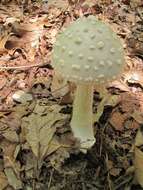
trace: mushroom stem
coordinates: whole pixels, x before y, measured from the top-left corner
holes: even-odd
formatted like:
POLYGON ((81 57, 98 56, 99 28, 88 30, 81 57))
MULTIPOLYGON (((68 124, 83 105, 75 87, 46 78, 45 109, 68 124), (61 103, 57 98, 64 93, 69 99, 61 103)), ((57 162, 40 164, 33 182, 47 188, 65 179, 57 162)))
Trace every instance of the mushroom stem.
POLYGON ((86 152, 86 149, 91 148, 91 147, 95 142, 95 140, 93 128, 93 114, 92 110, 93 100, 93 85, 91 84, 78 84, 77 87, 75 95, 75 97, 73 105, 73 112, 71 122, 71 128, 75 137, 79 139, 81 144, 81 151, 86 152))

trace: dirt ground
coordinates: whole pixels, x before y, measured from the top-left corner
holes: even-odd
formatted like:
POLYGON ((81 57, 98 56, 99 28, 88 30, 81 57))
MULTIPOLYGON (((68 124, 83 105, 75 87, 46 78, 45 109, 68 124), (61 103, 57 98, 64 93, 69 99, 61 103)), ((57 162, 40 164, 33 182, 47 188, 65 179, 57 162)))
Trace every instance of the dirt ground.
POLYGON ((2 0, 0 3, 0 190, 139 190, 143 189, 143 4, 142 0, 66 0, 30 1, 12 1, 2 0), (109 83, 106 87, 108 93, 102 96, 99 91, 95 88, 93 109, 94 115, 94 125, 96 141, 95 145, 85 154, 79 151, 80 144, 74 138, 71 132, 70 126, 70 122, 72 110, 73 94, 75 86, 68 82, 55 72, 51 62, 52 47, 56 40, 56 36, 59 31, 80 17, 93 15, 102 20, 109 23, 111 27, 121 39, 125 52, 125 59, 126 65, 124 71, 119 78, 109 83))

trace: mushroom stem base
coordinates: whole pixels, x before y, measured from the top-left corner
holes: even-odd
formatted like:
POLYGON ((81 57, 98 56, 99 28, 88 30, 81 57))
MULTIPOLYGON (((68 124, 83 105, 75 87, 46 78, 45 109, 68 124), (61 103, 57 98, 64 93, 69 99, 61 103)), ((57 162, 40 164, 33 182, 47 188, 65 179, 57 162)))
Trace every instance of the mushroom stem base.
POLYGON ((71 127, 74 137, 78 139, 80 142, 81 150, 82 152, 86 152, 95 142, 95 140, 93 128, 93 114, 92 110, 93 100, 93 85, 89 84, 90 85, 80 84, 77 87, 76 91, 75 96, 73 107, 73 112, 71 122, 71 127))

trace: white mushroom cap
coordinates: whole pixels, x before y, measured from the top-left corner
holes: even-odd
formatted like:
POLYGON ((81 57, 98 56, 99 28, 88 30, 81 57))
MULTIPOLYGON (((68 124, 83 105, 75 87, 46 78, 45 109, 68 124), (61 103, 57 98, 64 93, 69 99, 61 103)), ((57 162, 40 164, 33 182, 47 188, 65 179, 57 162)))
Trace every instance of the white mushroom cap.
POLYGON ((64 31, 58 34, 56 42, 53 49, 53 64, 54 68, 60 72, 64 78, 67 78, 67 80, 79 82, 88 82, 103 83, 113 79, 122 71, 124 63, 124 55, 122 45, 118 37, 111 29, 108 25, 98 20, 93 16, 89 16, 88 18, 84 17, 78 19, 67 27, 64 31))

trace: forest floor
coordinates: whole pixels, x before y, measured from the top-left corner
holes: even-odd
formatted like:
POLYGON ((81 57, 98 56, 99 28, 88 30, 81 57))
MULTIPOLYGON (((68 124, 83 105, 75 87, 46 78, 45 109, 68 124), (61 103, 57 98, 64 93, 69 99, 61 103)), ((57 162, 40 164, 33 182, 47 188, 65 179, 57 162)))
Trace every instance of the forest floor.
POLYGON ((109 0, 48 0, 48 2, 30 2, 23 4, 19 2, 9 2, 3 1, 0 5, 0 190, 135 190, 139 190, 143 189, 143 82, 143 4, 142 0, 119 0, 115 1, 109 0), (95 89, 93 106, 95 122, 94 124, 96 141, 95 145, 85 154, 79 151, 79 145, 75 140, 72 135, 70 127, 74 87, 54 71, 51 60, 52 47, 56 39, 56 35, 62 28, 67 26, 79 17, 93 15, 102 20, 109 23, 112 28, 120 38, 124 46, 126 66, 124 71, 118 80, 115 80, 106 86, 108 93, 105 97, 101 98, 100 93, 95 89))

